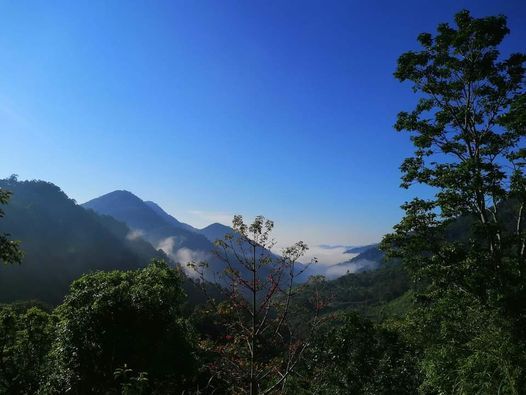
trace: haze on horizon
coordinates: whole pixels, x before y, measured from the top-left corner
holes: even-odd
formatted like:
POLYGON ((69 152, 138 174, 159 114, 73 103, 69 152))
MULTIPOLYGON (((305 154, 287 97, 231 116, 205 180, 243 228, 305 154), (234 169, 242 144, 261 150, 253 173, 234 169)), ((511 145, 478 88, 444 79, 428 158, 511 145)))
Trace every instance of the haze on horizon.
POLYGON ((469 8, 475 17, 505 13, 513 34, 504 41, 503 52, 524 46, 526 2, 456 1, 424 2, 414 0, 401 2, 285 2, 184 2, 106 2, 0 3, 0 131, 1 178, 16 172, 22 179, 41 179, 55 183, 80 203, 117 189, 127 189, 143 199, 155 201, 180 220, 200 228, 214 222, 228 223, 233 214, 240 213, 249 218, 261 213, 276 222, 276 236, 283 245, 302 238, 313 247, 312 254, 321 253, 320 244, 360 245, 378 241, 401 218, 400 204, 416 193, 399 189, 399 163, 412 150, 407 136, 395 133, 392 126, 398 111, 411 108, 416 99, 392 76, 399 54, 416 46, 416 36, 447 20, 460 9, 469 8))

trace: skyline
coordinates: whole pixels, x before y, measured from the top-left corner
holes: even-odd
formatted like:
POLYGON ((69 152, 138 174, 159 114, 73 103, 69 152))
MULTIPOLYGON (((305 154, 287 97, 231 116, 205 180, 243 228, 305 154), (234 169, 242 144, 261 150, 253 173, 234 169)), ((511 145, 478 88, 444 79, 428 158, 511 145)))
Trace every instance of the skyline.
POLYGON ((198 227, 214 222, 230 223, 226 219, 239 212, 249 219, 260 213, 276 222, 276 237, 283 245, 302 238, 313 247, 322 244, 367 244, 378 241, 401 217, 399 206, 417 192, 400 190, 399 164, 412 151, 408 135, 394 132, 393 126, 397 112, 411 108, 416 100, 408 84, 401 84, 392 77, 399 54, 417 47, 416 36, 423 31, 434 32, 437 22, 450 22, 456 11, 467 7, 475 17, 506 14, 511 32, 503 44, 503 51, 524 51, 526 5, 519 0, 499 4, 489 1, 438 2, 430 4, 407 0, 401 4, 386 2, 334 2, 324 8, 315 2, 263 3, 162 2, 153 7, 145 3, 103 2, 28 5, 0 3, 0 118, 2 178, 16 172, 22 179, 41 179, 55 183, 79 204, 116 189, 127 189, 145 200, 154 200, 177 219, 198 227))

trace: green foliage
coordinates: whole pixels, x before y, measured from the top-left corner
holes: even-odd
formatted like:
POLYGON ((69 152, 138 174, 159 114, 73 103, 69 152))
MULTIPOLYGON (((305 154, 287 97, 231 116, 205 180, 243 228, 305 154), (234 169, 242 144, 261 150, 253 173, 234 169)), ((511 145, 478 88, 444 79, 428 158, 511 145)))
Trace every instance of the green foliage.
POLYGON ((523 367, 526 366, 526 343, 513 334, 512 325, 489 306, 481 305, 475 297, 458 291, 449 290, 440 297, 427 298, 427 303, 423 303, 419 309, 413 310, 407 318, 405 330, 407 340, 424 349, 421 359, 421 365, 425 375, 421 388, 423 393, 459 393, 464 394, 485 393, 517 394, 520 388, 525 388, 523 367))
POLYGON ((350 313, 344 317, 341 323, 337 325, 332 325, 319 333, 315 345, 308 355, 308 361, 302 372, 305 378, 303 383, 305 387, 314 393, 325 394, 411 394, 416 392, 419 383, 416 360, 413 349, 398 335, 396 331, 379 326, 355 313, 350 313))
POLYGON ((404 317, 412 310, 414 301, 414 293, 411 289, 406 292, 400 296, 392 300, 374 307, 372 312, 370 315, 378 320, 391 319, 399 319, 404 317))
MULTIPOLYGON (((180 308, 184 295, 181 289, 181 279, 178 273, 159 261, 155 261, 143 270, 100 272, 84 276, 74 282, 64 302, 55 312, 58 322, 51 352, 45 391, 61 393, 69 389, 81 393, 101 393, 117 386, 114 376, 118 369, 125 365, 136 372, 146 372, 152 390, 161 392, 167 388, 174 392, 182 390, 195 367, 192 334, 188 324, 181 316, 180 308)), ((145 382, 146 376, 139 374, 137 385, 145 382)))
POLYGON ((117 368, 114 373, 115 380, 119 381, 121 386, 121 395, 140 395, 148 392, 148 385, 149 381, 147 372, 141 372, 136 376, 133 375, 133 370, 128 368, 126 364, 121 368, 117 368))
POLYGON ((27 394, 36 393, 40 385, 44 373, 45 359, 50 347, 53 330, 53 319, 48 313, 36 307, 25 309, 14 306, 2 306, 0 310, 0 394, 27 394))
POLYGON ((525 385, 526 374, 524 361, 526 312, 526 231, 523 226, 526 203, 524 145, 525 136, 524 54, 513 54, 502 60, 497 47, 509 31, 503 16, 474 19, 467 10, 455 15, 456 27, 440 23, 436 36, 424 32, 418 39, 423 49, 402 54, 395 75, 401 81, 410 81, 420 98, 414 111, 399 113, 395 129, 410 131, 415 153, 402 164, 402 186, 407 188, 417 182, 434 188, 435 196, 427 200, 416 198, 403 206, 406 215, 382 244, 391 257, 400 257, 414 281, 417 306, 408 319, 405 330, 416 346, 422 349, 421 367, 424 377, 421 391, 433 393, 518 393, 525 385))
POLYGON ((321 298, 329 302, 323 312, 332 313, 358 311, 372 318, 379 318, 384 315, 381 309, 386 304, 402 296, 411 287, 407 274, 404 269, 399 263, 390 262, 384 264, 380 269, 366 272, 348 274, 331 281, 324 281, 313 283, 309 282, 301 287, 302 291, 298 296, 302 304, 308 304, 314 297, 316 293, 320 294, 321 298))

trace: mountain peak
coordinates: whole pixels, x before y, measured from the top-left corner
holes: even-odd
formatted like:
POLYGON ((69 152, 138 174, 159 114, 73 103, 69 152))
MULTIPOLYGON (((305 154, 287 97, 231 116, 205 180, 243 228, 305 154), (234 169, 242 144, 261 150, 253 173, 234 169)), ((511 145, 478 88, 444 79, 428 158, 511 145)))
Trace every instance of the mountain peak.
POLYGON ((202 230, 206 229, 217 228, 226 228, 230 229, 230 227, 225 225, 221 223, 215 222, 203 228, 202 230))
POLYGON ((230 227, 217 222, 209 225, 199 231, 202 234, 208 239, 213 242, 219 239, 224 239, 225 235, 228 234, 234 233, 234 230, 230 227))
POLYGON ((116 190, 100 196, 91 200, 102 199, 127 199, 142 200, 137 196, 131 192, 127 190, 116 190))

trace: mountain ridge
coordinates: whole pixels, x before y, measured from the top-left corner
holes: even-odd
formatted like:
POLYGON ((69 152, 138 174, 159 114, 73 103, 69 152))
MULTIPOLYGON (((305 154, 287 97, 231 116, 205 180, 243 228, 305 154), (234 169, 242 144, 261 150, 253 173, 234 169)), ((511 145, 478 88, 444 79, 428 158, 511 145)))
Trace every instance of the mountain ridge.
POLYGON ((0 265, 0 301, 39 299, 45 302, 55 304, 60 302, 70 283, 81 275, 95 270, 134 269, 144 267, 153 258, 167 259, 165 254, 156 250, 151 244, 139 238, 129 238, 130 229, 125 225, 108 216, 101 216, 83 208, 70 198, 56 185, 42 181, 18 181, 10 179, 0 181, 0 188, 8 190, 13 193, 8 204, 3 208, 6 214, 0 223, 0 230, 10 233, 14 240, 20 240, 24 257, 21 265, 0 265))
POLYGON ((144 201, 144 203, 152 209, 156 213, 168 222, 174 226, 179 227, 186 230, 194 232, 199 233, 199 229, 192 226, 183 222, 181 222, 171 215, 169 214, 161 207, 156 203, 152 201, 144 201))
POLYGON ((213 253, 215 247, 211 241, 197 229, 181 222, 166 212, 154 202, 147 203, 129 191, 114 191, 81 204, 84 208, 92 210, 99 214, 109 215, 128 225, 133 232, 152 244, 155 248, 163 250, 173 261, 182 265, 186 270, 186 264, 192 261, 206 261, 208 265, 209 278, 213 278, 213 273, 222 272, 224 268, 224 262, 213 253))

